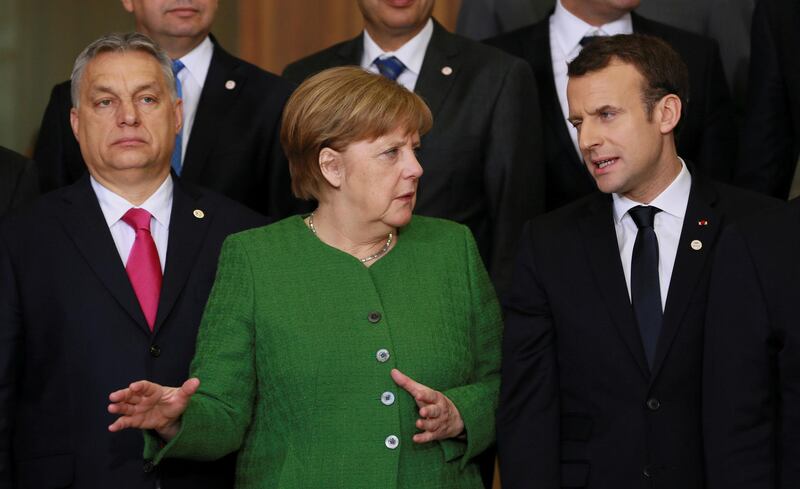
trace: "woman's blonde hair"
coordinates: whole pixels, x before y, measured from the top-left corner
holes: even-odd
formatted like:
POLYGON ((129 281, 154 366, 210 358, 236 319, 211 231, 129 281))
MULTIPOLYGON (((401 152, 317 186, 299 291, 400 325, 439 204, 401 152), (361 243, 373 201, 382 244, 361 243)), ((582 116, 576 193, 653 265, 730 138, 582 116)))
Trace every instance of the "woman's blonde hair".
POLYGON ((430 110, 420 97, 393 81, 382 76, 370 73, 361 68, 352 66, 332 68, 321 72, 303 82, 289 99, 284 110, 281 131, 281 143, 288 159, 293 192, 299 199, 319 199, 321 191, 327 183, 321 172, 318 159, 320 151, 326 147, 342 152, 351 143, 363 140, 372 140, 400 128, 409 133, 418 132, 421 136, 432 127, 432 116, 430 110))

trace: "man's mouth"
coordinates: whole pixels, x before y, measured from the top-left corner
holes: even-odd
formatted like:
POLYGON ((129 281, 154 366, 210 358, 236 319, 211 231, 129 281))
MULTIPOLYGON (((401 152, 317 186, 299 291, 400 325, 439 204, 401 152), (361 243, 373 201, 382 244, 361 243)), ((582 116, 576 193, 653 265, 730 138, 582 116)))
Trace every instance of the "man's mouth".
POLYGON ((611 165, 616 162, 617 158, 615 157, 611 157, 613 158, 608 158, 596 160, 593 160, 593 164, 599 168, 597 169, 603 169, 611 165))

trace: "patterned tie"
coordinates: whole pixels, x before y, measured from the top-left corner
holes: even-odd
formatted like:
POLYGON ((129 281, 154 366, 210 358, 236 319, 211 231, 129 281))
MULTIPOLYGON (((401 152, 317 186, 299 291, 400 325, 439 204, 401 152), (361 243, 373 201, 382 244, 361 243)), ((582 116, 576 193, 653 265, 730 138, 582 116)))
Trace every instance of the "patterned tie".
MULTIPOLYGON (((183 128, 176 134, 175 145, 171 159, 171 166, 177 175, 181 175, 182 165, 182 134, 183 128)), ((184 65, 180 60, 173 60, 172 68, 175 78, 176 89, 178 98, 182 98, 182 86, 177 74, 186 67, 184 65)))
POLYGON ((135 240, 130 252, 126 267, 127 273, 147 322, 152 332, 154 327, 162 282, 162 272, 158 252, 150 231, 151 214, 146 210, 138 208, 130 208, 121 219, 133 228, 136 234, 135 240))
POLYGON ((394 56, 391 56, 383 59, 379 57, 374 60, 374 63, 377 67, 381 75, 393 81, 395 81, 406 68, 404 64, 399 59, 394 56))
POLYGON ((663 313, 658 268, 658 258, 659 254, 657 237, 654 228, 654 216, 661 210, 652 206, 637 206, 630 209, 628 213, 636 224, 638 230, 633 250, 631 269, 631 291, 632 303, 648 363, 652 370, 663 319, 663 313))

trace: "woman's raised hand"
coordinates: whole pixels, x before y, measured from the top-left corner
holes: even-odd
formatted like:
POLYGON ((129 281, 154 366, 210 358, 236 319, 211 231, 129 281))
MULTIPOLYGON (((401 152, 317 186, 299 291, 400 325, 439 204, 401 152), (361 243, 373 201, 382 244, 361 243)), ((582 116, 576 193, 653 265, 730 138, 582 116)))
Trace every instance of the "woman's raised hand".
POLYGON ((190 378, 180 387, 167 387, 147 381, 138 381, 133 383, 127 388, 116 391, 108 395, 111 402, 108 407, 108 412, 120 415, 114 423, 109 426, 109 431, 114 432, 130 428, 155 430, 161 438, 167 441, 174 437, 180 429, 180 422, 181 416, 186 409, 191 397, 198 389, 200 382, 198 378, 190 378))

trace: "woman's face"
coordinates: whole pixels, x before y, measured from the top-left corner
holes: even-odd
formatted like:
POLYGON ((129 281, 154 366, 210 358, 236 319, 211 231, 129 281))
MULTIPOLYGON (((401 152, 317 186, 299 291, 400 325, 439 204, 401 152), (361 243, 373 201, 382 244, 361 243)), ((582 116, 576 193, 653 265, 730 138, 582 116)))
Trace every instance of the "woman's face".
POLYGON ((339 196, 344 209, 367 224, 380 221, 392 228, 402 227, 410 221, 416 200, 416 193, 419 179, 423 172, 415 153, 421 143, 418 132, 407 133, 403 128, 398 128, 373 140, 363 140, 352 143, 343 151, 338 153, 339 183, 339 196))

